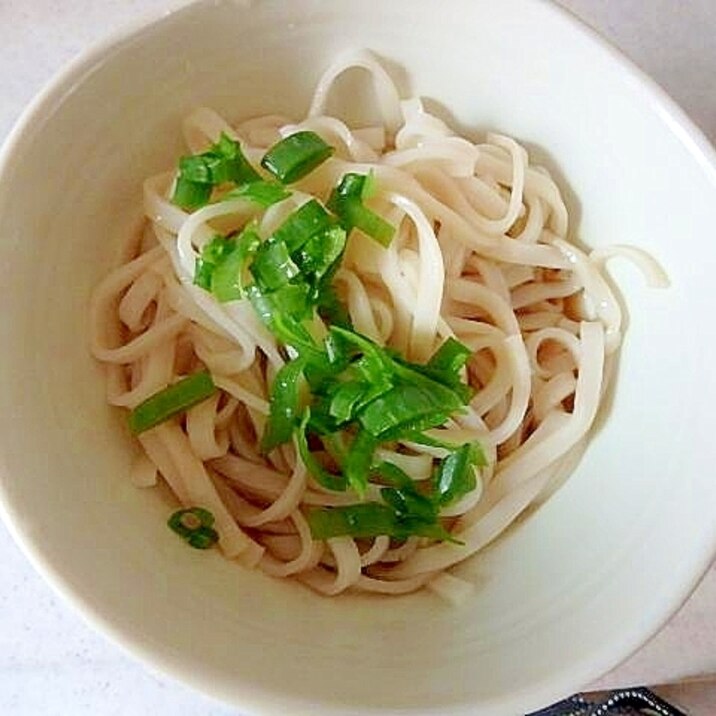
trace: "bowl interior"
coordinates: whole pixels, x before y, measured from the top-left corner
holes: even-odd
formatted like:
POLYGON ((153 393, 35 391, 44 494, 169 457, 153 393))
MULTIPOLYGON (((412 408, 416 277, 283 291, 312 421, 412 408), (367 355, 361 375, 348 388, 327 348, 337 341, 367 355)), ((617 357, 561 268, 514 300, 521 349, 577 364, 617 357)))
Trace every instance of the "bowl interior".
MULTIPOLYGON (((709 315, 710 278, 704 267, 716 261, 711 232, 716 223, 716 166, 676 109, 617 56, 555 7, 533 0, 450 0, 441 4, 438 30, 435 2, 410 0, 374 1, 202 2, 107 44, 76 64, 38 101, 7 148, 0 176, 0 256, 5 267, 0 322, 0 440, 2 501, 14 530, 42 570, 101 627, 158 667, 255 713, 361 713, 410 709, 422 713, 514 714, 544 705, 612 667, 648 637, 681 602, 712 556, 716 535, 709 397, 716 387, 711 365, 716 332, 709 315), (126 479, 134 449, 118 411, 105 406, 102 372, 87 353, 88 292, 112 265, 119 246, 141 221, 141 180, 170 166, 181 149, 180 121, 196 104, 210 105, 233 120, 271 111, 301 117, 322 69, 345 47, 370 46, 394 68, 404 92, 429 97, 456 125, 475 135, 493 129, 514 135, 567 184, 574 232, 588 246, 630 242, 654 253, 667 269, 674 285, 668 292, 651 292, 631 267, 614 266, 631 317, 611 410, 575 473, 555 496, 490 549, 458 570, 478 584, 473 598, 457 609, 428 594, 382 600, 353 597, 329 600, 231 564, 216 555, 188 551, 164 526, 170 499, 160 491, 138 491, 126 479)), ((354 115, 370 104, 359 77, 343 95, 354 115)))

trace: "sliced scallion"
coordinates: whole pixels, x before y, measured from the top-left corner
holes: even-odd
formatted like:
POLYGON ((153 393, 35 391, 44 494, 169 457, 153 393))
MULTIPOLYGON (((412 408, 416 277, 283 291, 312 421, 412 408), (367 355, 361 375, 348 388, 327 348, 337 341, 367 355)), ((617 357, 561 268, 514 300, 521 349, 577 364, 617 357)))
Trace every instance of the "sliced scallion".
POLYGON ((290 184, 299 180, 308 174, 329 158, 335 150, 323 141, 316 133, 309 131, 302 131, 286 137, 270 148, 261 161, 261 165, 279 179, 283 184, 290 184))
POLYGON ((212 396, 217 389, 209 373, 204 371, 187 377, 153 395, 134 408, 129 417, 129 427, 134 434, 138 434, 150 429, 212 396))
POLYGON ((395 228, 376 213, 364 205, 363 200, 375 192, 375 180, 372 174, 364 175, 353 173, 346 173, 332 193, 326 206, 337 215, 345 229, 349 231, 356 228, 383 245, 388 246, 391 242, 395 233, 395 228))
POLYGON ((304 243, 314 235, 329 228, 332 222, 331 217, 322 205, 316 199, 311 199, 296 210, 274 231, 274 238, 285 243, 290 253, 293 253, 302 247, 304 243))
POLYGON ((211 291, 220 302, 226 302, 240 299, 243 295, 243 273, 248 260, 251 256, 255 255, 261 245, 261 238, 253 227, 249 226, 236 238, 233 250, 220 261, 212 273, 210 287, 211 291))
POLYGON ((270 407, 270 412, 261 444, 261 451, 266 454, 276 447, 290 440, 295 428, 299 421, 300 411, 300 388, 304 361, 297 359, 284 365, 278 372, 271 386, 270 407))
POLYGON ((180 175, 177 179, 172 197, 172 202, 178 206, 187 210, 194 210, 204 205, 209 201, 212 191, 212 186, 209 184, 198 183, 190 180, 180 175))
POLYGON ((274 182, 262 181, 254 181, 237 187, 231 190, 222 196, 220 200, 224 201, 242 198, 253 202, 265 208, 284 200, 290 196, 291 192, 279 184, 274 182))
POLYGON ((250 267, 250 271, 256 280, 257 284, 264 290, 274 291, 287 284, 300 273, 300 269, 293 261, 284 242, 271 238, 261 245, 250 267))
POLYGON ((168 526, 191 546, 197 549, 207 549, 218 541, 219 535, 213 527, 214 519, 212 513, 203 508, 193 507, 177 511, 171 515, 167 522, 168 526))
POLYGON ((447 505, 456 501, 476 488, 477 482, 474 468, 480 462, 480 453, 473 443, 466 443, 443 459, 433 477, 434 491, 438 500, 441 505, 447 505))
POLYGON ((261 181, 261 177, 251 165, 243 154, 239 142, 222 133, 220 140, 204 153, 182 157, 179 163, 179 173, 172 198, 172 202, 188 210, 194 210, 206 204, 210 199, 213 187, 230 182, 237 184, 247 184, 261 181))
POLYGON ((335 491, 345 491, 347 486, 347 480, 343 474, 334 474, 330 472, 321 465, 311 451, 308 442, 308 435, 309 423, 311 419, 311 410, 307 408, 305 411, 297 432, 297 441, 300 457, 307 470, 315 480, 325 488, 335 491))

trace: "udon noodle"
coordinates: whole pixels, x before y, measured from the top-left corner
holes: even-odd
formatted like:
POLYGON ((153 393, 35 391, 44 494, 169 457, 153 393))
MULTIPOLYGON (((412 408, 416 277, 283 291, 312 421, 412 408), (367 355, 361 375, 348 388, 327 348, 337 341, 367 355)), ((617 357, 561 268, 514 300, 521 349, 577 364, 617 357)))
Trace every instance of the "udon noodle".
MULTIPOLYGON (((389 76, 369 52, 344 55, 320 80, 306 118, 297 123, 281 116, 257 117, 232 126, 210 109, 197 109, 185 120, 184 131, 189 150, 198 154, 224 133, 240 142, 245 155, 256 167, 270 145, 300 130, 312 130, 335 148, 335 155, 293 186, 291 196, 265 210, 240 198, 211 203, 190 214, 169 201, 177 173, 172 171, 149 178, 144 185, 146 225, 121 264, 98 285, 91 302, 92 352, 106 365, 108 403, 130 409, 185 375, 208 368, 219 391, 184 414, 138 435, 143 450, 132 471, 133 482, 146 488, 165 480, 182 506, 200 505, 212 512, 224 556, 276 577, 294 577, 325 596, 351 591, 403 594, 425 586, 450 599, 459 599, 470 587, 447 570, 483 549, 531 506, 543 501, 563 482, 580 457, 603 398, 622 337, 622 311, 604 272, 604 263, 618 254, 636 263, 652 286, 666 286, 666 277, 652 259, 634 248, 617 246, 589 253, 569 239, 568 213, 558 186, 544 168, 531 164, 526 149, 509 137, 490 133, 479 144, 458 136, 416 98, 402 100, 389 76), (415 536, 399 541, 384 535, 365 540, 346 536, 314 541, 306 517, 307 507, 348 505, 361 500, 353 491, 331 492, 313 479, 290 442, 264 456, 257 446, 267 421, 271 381, 288 357, 245 299, 222 303, 192 281, 199 251, 216 233, 236 230, 254 218, 264 239, 295 209, 314 196, 323 202, 346 172, 373 173, 377 190, 370 207, 398 229, 388 248, 353 230, 334 284, 357 332, 418 362, 425 362, 442 342, 452 335, 473 352, 463 377, 476 391, 467 408, 430 433, 453 443, 478 439, 487 458, 473 490, 442 510, 440 518, 458 543, 415 536), (374 88, 383 123, 355 129, 325 111, 335 80, 351 68, 360 68, 374 88)), ((418 482, 428 479, 442 449, 404 440, 380 449, 382 454, 418 482)), ((381 500, 375 485, 370 484, 364 500, 381 500)))

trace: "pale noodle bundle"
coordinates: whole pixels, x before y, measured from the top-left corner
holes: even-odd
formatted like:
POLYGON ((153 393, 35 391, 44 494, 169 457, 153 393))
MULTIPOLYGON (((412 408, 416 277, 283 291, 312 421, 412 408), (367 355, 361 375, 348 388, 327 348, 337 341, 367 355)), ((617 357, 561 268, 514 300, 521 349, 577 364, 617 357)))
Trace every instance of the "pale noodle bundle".
MULTIPOLYGON (((526 150, 510 138, 491 133, 478 145, 456 135, 439 119, 426 112, 418 99, 401 101, 392 80, 369 52, 348 54, 329 69, 319 84, 307 118, 296 125, 280 115, 251 119, 234 128, 209 109, 198 109, 185 122, 185 136, 192 152, 201 152, 224 132, 240 141, 245 154, 256 166, 269 145, 300 129, 311 129, 336 148, 335 155, 293 187, 293 196, 265 210, 241 198, 215 203, 189 214, 168 201, 175 175, 170 172, 145 181, 146 228, 131 250, 133 257, 110 274, 95 291, 91 305, 93 354, 108 366, 108 402, 131 409, 156 392, 201 367, 207 367, 221 392, 188 411, 185 419, 165 423, 139 436, 144 451, 131 476, 138 486, 152 486, 161 475, 183 506, 201 506, 213 512, 223 554, 275 577, 293 576, 326 596, 349 590, 401 595, 426 585, 450 600, 460 600, 470 587, 445 571, 481 549, 505 530, 526 508, 546 498, 564 480, 580 456, 604 394, 610 363, 621 342, 621 309, 602 271, 605 260, 619 254, 637 263, 653 286, 666 285, 666 277, 649 256, 625 246, 586 254, 568 240, 568 215, 558 187, 544 169, 530 165, 526 150), (479 439, 489 460, 472 492, 442 512, 453 535, 465 544, 440 543, 415 536, 396 544, 387 537, 359 541, 346 537, 313 542, 303 508, 352 504, 359 500, 353 492, 331 493, 311 479, 293 447, 285 446, 264 459, 257 446, 269 413, 269 385, 284 361, 275 341, 245 299, 223 304, 192 283, 196 256, 216 232, 233 231, 255 217, 264 239, 295 209, 313 196, 325 202, 331 190, 346 172, 374 173, 378 189, 369 205, 398 229, 388 249, 354 231, 335 282, 357 331, 422 363, 451 335, 474 351, 465 377, 477 391, 467 411, 433 433, 456 443, 479 439), (334 81, 354 66, 366 72, 374 85, 383 124, 354 130, 324 112, 334 81)), ((429 479, 441 449, 406 443, 381 452, 416 480, 429 479)), ((380 500, 378 488, 370 485, 367 499, 380 500)))

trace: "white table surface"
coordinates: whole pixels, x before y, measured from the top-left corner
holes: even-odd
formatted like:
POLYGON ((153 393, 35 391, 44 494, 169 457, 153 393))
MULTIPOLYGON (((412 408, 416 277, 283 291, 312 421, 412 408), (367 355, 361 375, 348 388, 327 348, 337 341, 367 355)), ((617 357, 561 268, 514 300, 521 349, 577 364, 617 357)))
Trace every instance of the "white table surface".
MULTIPOLYGON (((43 583, 0 524, 0 713, 21 716, 143 715, 156 714, 220 716, 238 713, 160 676, 155 676, 103 637, 96 634, 43 583)), ((716 0, 563 0, 564 4, 593 25, 614 42, 665 87, 712 139, 716 141, 716 0)), ((63 64, 96 40, 134 17, 181 5, 182 0, 0 0, 0 142, 33 95, 63 64)), ((716 569, 712 569, 700 588, 673 621, 634 657, 599 682, 603 686, 622 686, 644 683, 654 684, 716 674, 716 569)), ((692 711, 693 716, 712 714, 712 708, 692 711)))

